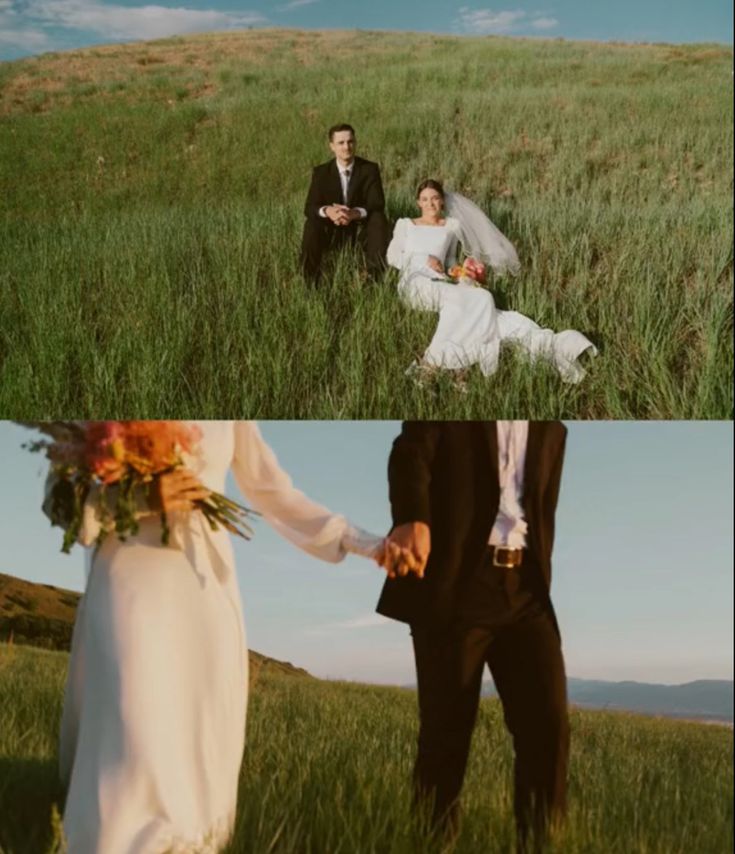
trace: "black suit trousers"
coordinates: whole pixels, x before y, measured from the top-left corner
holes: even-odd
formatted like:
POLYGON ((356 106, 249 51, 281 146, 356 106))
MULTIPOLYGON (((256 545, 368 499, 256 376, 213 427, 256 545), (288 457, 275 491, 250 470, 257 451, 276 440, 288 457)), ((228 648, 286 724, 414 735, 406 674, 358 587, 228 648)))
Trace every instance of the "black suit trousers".
POLYGON ((492 594, 496 605, 485 620, 474 615, 459 619, 451 629, 437 630, 425 625, 411 625, 418 681, 420 728, 414 776, 416 803, 422 809, 429 809, 433 828, 452 837, 458 828, 460 795, 479 703, 484 665, 489 665, 502 704, 506 725, 512 736, 515 755, 514 806, 521 851, 531 836, 541 844, 549 823, 565 812, 569 737, 565 672, 560 640, 554 617, 532 586, 525 584, 521 571, 487 567, 491 581, 498 589, 492 594))
POLYGON ((341 248, 346 245, 359 245, 365 254, 368 273, 372 276, 377 276, 385 269, 386 263, 385 259, 389 237, 389 229, 387 219, 382 211, 369 212, 366 218, 346 226, 335 226, 329 219, 308 217, 305 221, 301 249, 301 266, 306 279, 312 283, 319 280, 324 255, 328 250, 341 248))

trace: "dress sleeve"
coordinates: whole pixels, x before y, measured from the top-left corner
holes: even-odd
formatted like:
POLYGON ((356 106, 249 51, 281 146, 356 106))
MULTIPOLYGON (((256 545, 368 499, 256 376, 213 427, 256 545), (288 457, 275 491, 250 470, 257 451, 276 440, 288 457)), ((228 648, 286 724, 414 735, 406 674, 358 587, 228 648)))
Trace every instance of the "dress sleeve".
POLYGON ((387 254, 387 260, 389 265, 398 269, 402 270, 405 264, 405 249, 407 233, 407 227, 408 221, 404 218, 397 220, 394 230, 392 239, 388 247, 387 254))
POLYGON ((255 422, 239 421, 234 424, 235 444, 232 468, 238 486, 249 503, 279 534, 304 551, 327 562, 340 562, 349 551, 371 557, 382 547, 383 539, 353 526, 343 515, 334 514, 325 507, 311 500, 302 492, 295 488, 290 477, 280 466, 275 454, 264 440, 255 422))

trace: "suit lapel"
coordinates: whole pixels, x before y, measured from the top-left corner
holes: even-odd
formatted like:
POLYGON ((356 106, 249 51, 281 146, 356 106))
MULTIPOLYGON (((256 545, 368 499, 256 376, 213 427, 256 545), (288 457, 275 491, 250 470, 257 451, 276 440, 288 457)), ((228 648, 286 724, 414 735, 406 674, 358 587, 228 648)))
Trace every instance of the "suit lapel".
POLYGON ((499 488, 498 471, 498 453, 497 430, 497 425, 496 421, 483 421, 482 425, 489 453, 491 471, 497 488, 499 488))
POLYGON ((346 203, 348 207, 353 207, 353 197, 357 183, 359 171, 358 159, 354 159, 352 165, 350 178, 347 189, 347 199, 346 203))
POLYGON ((328 194, 330 199, 329 204, 342 204, 343 202, 341 178, 340 179, 339 171, 337 166, 336 159, 331 161, 329 172, 329 179, 328 194))
POLYGON ((524 469, 524 496, 533 492, 538 477, 540 456, 544 433, 545 423, 536 421, 529 421, 528 436, 524 469))

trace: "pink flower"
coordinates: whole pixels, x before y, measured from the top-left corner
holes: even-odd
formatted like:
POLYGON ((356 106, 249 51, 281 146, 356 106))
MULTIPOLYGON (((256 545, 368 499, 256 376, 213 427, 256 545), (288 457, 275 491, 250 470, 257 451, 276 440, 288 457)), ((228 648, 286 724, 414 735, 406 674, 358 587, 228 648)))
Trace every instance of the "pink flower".
POLYGON ((464 271, 467 276, 477 282, 484 283, 486 276, 486 268, 483 263, 473 258, 467 258, 464 263, 464 271))
POLYGON ((86 463, 91 473, 103 483, 108 484, 118 481, 125 472, 125 456, 124 431, 120 422, 114 421, 89 422, 86 426, 85 443, 86 463))

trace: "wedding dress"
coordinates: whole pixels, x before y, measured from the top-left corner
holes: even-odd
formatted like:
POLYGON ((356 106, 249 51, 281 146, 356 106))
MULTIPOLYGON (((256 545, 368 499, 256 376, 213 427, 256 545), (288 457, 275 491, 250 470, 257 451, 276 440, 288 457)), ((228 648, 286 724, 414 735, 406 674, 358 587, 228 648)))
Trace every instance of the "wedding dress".
MULTIPOLYGON (((517 257, 511 245, 482 214, 483 226, 490 242, 485 252, 478 251, 484 242, 474 234, 470 235, 457 218, 447 216, 443 225, 416 224, 409 218, 398 219, 387 254, 388 263, 400 271, 399 294, 414 309, 439 312, 438 323, 432 339, 423 356, 423 363, 434 367, 455 370, 477 364, 484 375, 489 376, 497 370, 501 345, 512 342, 534 358, 547 358, 554 364, 565 382, 578 383, 586 373, 576 359, 587 349, 596 354, 596 347, 583 335, 573 329, 554 334, 518 312, 497 310, 492 294, 487 290, 462 281, 454 284, 428 266, 429 255, 439 258, 447 270, 456 263, 458 243, 479 260, 485 260, 499 272, 517 269, 517 257)), ((470 201, 453 194, 447 194, 448 200, 451 195, 479 211, 470 201)))
MULTIPOLYGON (((244 745, 248 681, 248 656, 231 543, 226 531, 212 531, 200 512, 170 514, 170 546, 162 546, 159 516, 140 519, 140 532, 123 543, 110 533, 92 559, 74 630, 61 727, 60 771, 69 788, 63 822, 70 854, 153 854, 219 851, 231 835, 234 823, 239 771, 244 745)), ((253 422, 198 422, 203 435, 198 455, 184 460, 207 487, 222 492, 229 467, 249 506, 296 546, 323 560, 338 562, 350 551, 371 555, 381 542, 296 491, 253 422)), ((101 530, 93 506, 86 506, 80 541, 92 545, 101 530)))

